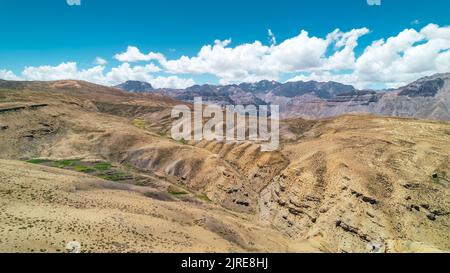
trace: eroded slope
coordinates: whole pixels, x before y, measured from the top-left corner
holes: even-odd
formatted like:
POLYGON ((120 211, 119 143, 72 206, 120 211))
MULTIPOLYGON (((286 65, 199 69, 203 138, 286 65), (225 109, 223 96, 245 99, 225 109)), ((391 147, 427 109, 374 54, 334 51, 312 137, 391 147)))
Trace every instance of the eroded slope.
MULTIPOLYGON (((192 231, 206 226, 204 220, 196 222, 185 241, 179 246, 164 248, 157 244, 154 251, 299 251, 305 248, 304 238, 316 243, 319 250, 337 252, 371 251, 370 246, 386 251, 450 251, 449 189, 450 123, 370 116, 348 116, 316 121, 294 119, 281 122, 282 148, 276 152, 261 152, 258 145, 246 142, 229 144, 217 142, 180 143, 169 139, 167 133, 171 125, 170 110, 177 102, 159 96, 132 94, 101 87, 97 93, 95 86, 81 82, 55 82, 47 86, 43 83, 0 92, 0 158, 22 160, 41 158, 54 160, 79 159, 90 161, 107 161, 150 176, 155 181, 144 190, 158 192, 142 198, 142 187, 138 192, 131 186, 119 189, 105 188, 100 179, 84 175, 78 183, 97 186, 84 186, 90 190, 71 192, 71 198, 85 198, 83 194, 100 193, 110 197, 106 200, 99 195, 91 209, 102 208, 102 213, 113 214, 119 207, 106 204, 120 202, 126 194, 126 209, 130 203, 141 211, 140 204, 163 204, 175 211, 185 213, 194 207, 197 214, 210 213, 216 220, 226 214, 231 220, 225 226, 225 230, 231 229, 245 239, 245 243, 236 243, 236 238, 227 236, 224 241, 216 244, 211 234, 206 236, 208 242, 215 245, 207 247, 201 236, 192 231), (167 203, 156 198, 167 194, 174 185, 196 196, 202 196, 213 201, 209 205, 200 200, 167 203), (246 233, 246 226, 234 226, 243 218, 268 232, 266 238, 273 238, 270 245, 260 242, 251 229, 246 233), (199 249, 187 242, 199 244, 199 249), (217 206, 212 212, 209 206, 217 206)), ((35 198, 30 191, 26 200, 14 199, 33 182, 46 184, 32 190, 42 196, 48 190, 59 187, 57 182, 74 179, 77 175, 52 168, 38 169, 24 163, 2 161, 2 193, 14 196, 2 202, 5 223, 24 212, 11 207, 27 206, 28 216, 37 215, 35 220, 51 217, 45 213, 53 206, 61 206, 65 216, 58 220, 58 225, 69 226, 71 217, 87 209, 72 202, 62 203, 36 199, 34 212, 27 203, 35 198)), ((146 224, 133 222, 134 214, 125 209, 119 212, 129 215, 121 220, 122 225, 139 226, 165 225, 168 232, 180 231, 179 223, 171 218, 146 218, 146 224)), ((98 247, 102 239, 98 239, 93 251, 153 251, 140 242, 123 249, 114 247, 115 242, 106 241, 104 248, 98 247)), ((14 229, 7 236, 14 239, 20 250, 30 248, 30 244, 19 245, 26 235, 19 229, 14 229)), ((68 234, 79 234, 86 229, 77 227, 68 234)), ((13 244, 8 244, 4 250, 12 250, 13 244)), ((130 235, 125 241, 138 239, 130 235)), ((66 192, 58 192, 58 196, 65 196, 66 192)))

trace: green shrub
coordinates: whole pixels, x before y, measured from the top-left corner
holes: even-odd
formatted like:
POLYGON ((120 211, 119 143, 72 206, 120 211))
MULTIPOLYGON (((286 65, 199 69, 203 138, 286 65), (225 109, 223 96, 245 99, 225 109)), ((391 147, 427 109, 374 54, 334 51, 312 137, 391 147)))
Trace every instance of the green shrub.
POLYGON ((170 190, 169 193, 170 194, 174 196, 177 196, 186 195, 189 193, 182 191, 178 191, 170 190))
POLYGON ((116 172, 116 173, 107 174, 103 174, 99 176, 101 178, 107 180, 116 182, 119 181, 126 179, 126 174, 120 172, 116 172))
POLYGON ((40 164, 49 162, 49 160, 41 159, 31 159, 25 162, 28 162, 26 163, 35 164, 40 164))
POLYGON ((74 170, 80 172, 87 173, 91 173, 97 171, 94 169, 86 166, 80 165, 78 165, 74 167, 74 170))
POLYGON ((209 202, 213 201, 206 195, 204 194, 200 194, 202 195, 197 195, 197 198, 204 201, 209 202))
POLYGON ((104 163, 99 163, 94 166, 95 169, 98 170, 103 171, 110 170, 112 166, 111 163, 103 162, 104 163))
POLYGON ((56 161, 52 163, 52 166, 55 167, 61 168, 72 167, 76 165, 79 161, 80 160, 63 160, 59 161, 56 161))

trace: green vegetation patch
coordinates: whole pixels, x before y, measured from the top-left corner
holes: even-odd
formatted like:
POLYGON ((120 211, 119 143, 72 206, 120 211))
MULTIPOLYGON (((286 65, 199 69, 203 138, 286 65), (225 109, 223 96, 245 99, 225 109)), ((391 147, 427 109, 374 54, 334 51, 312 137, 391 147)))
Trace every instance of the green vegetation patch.
POLYGON ((186 191, 174 190, 169 190, 169 194, 175 196, 180 196, 187 195, 190 193, 184 192, 186 191))
POLYGON ((107 162, 102 162, 104 163, 99 163, 95 164, 94 168, 97 170, 102 171, 110 170, 112 168, 112 164, 107 162))
POLYGON ((110 173, 99 175, 100 178, 107 180, 116 182, 119 181, 127 179, 127 175, 124 173, 120 172, 116 172, 114 173, 110 173))
POLYGON ((107 162, 85 162, 80 159, 72 160, 56 160, 35 159, 31 159, 26 162, 33 164, 38 164, 58 168, 76 171, 77 172, 89 174, 106 180, 117 182, 132 179, 134 178, 131 175, 117 170, 111 163, 107 162))
POLYGON ((196 197, 201 200, 204 201, 209 202, 213 201, 205 194, 199 194, 201 195, 197 195, 196 197))
POLYGON ((79 172, 88 173, 92 173, 96 171, 95 169, 82 165, 78 165, 74 167, 74 170, 79 172))
POLYGON ((132 122, 132 124, 136 127, 141 129, 145 129, 146 125, 146 121, 142 119, 134 119, 132 122))
POLYGON ((27 160, 26 162, 32 164, 41 164, 45 163, 50 162, 49 160, 41 159, 29 159, 31 160, 27 160))
POLYGON ((53 167, 62 168, 73 167, 79 164, 79 160, 63 160, 59 161, 53 161, 52 164, 53 167))

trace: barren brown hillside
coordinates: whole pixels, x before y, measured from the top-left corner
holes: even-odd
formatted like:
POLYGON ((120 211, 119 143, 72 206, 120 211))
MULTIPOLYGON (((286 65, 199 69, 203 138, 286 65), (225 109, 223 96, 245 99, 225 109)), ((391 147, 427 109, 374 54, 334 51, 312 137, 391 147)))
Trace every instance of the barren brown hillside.
POLYGON ((307 251, 360 252, 373 251, 372 247, 389 252, 418 251, 450 251, 450 205, 449 201, 450 161, 450 123, 370 116, 350 116, 314 121, 296 119, 283 121, 281 127, 283 142, 279 152, 261 152, 258 145, 250 143, 229 144, 214 142, 184 143, 171 140, 167 134, 171 124, 170 108, 179 102, 157 95, 128 94, 114 89, 73 80, 47 83, 4 82, 0 84, 0 158, 1 232, 0 251, 63 251, 65 242, 76 240, 81 242, 85 251, 173 251, 307 251))

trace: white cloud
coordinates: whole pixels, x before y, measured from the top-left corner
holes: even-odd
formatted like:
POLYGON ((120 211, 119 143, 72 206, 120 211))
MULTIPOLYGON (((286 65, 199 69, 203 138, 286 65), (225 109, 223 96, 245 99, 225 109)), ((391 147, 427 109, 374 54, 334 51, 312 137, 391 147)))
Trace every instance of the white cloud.
POLYGON ((245 81, 253 79, 276 78, 276 74, 268 67, 261 66, 261 59, 268 51, 269 47, 263 45, 259 42, 241 45, 234 48, 227 47, 231 42, 231 40, 221 41, 217 40, 214 45, 207 45, 202 48, 196 57, 192 57, 182 56, 180 59, 160 62, 167 72, 175 74, 213 74, 222 79, 222 82, 245 81))
POLYGON ((104 65, 108 64, 108 61, 100 57, 96 57, 94 61, 93 60, 93 64, 98 65, 104 66, 104 65))
POLYGON ((167 59, 163 54, 151 52, 146 54, 142 53, 137 47, 129 46, 126 51, 115 55, 114 58, 123 63, 109 71, 105 71, 106 60, 97 57, 94 67, 80 70, 74 62, 63 63, 57 66, 26 67, 22 73, 22 77, 17 77, 12 71, 0 70, 0 78, 15 79, 19 78, 36 80, 81 79, 103 84, 112 85, 128 80, 138 80, 150 82, 156 87, 184 88, 195 83, 192 79, 182 79, 179 74, 211 74, 217 76, 221 84, 244 82, 254 82, 265 79, 270 80, 277 80, 293 74, 292 80, 302 80, 337 81, 363 88, 382 85, 394 87, 410 82, 420 77, 432 74, 450 71, 450 26, 441 27, 432 23, 420 29, 406 29, 391 37, 374 41, 364 48, 358 56, 355 52, 361 37, 370 33, 368 28, 353 29, 347 32, 337 29, 323 37, 316 37, 303 30, 297 36, 275 43, 275 35, 268 29, 271 44, 266 45, 258 41, 236 45, 232 45, 231 39, 217 40, 212 45, 204 45, 195 56, 185 56, 175 59, 167 59), (172 74, 168 78, 155 74, 157 73, 172 74), (148 62, 141 65, 131 65, 132 62, 148 62), (150 61, 158 61, 158 65, 150 61))
POLYGON ((118 84, 124 82, 128 80, 133 80, 150 82, 152 78, 152 73, 160 72, 162 70, 153 64, 148 64, 144 66, 137 66, 131 67, 130 63, 124 63, 116 67, 112 68, 112 70, 106 74, 106 77, 111 84, 118 84))
POLYGON ((285 74, 299 74, 299 78, 305 78, 307 74, 312 78, 331 79, 340 79, 358 86, 371 86, 383 84, 390 86, 397 86, 426 75, 434 73, 450 71, 449 57, 450 27, 441 27, 431 24, 420 30, 405 29, 397 35, 373 42, 362 51, 364 52, 357 57, 355 50, 361 37, 370 33, 370 29, 364 28, 353 29, 346 32, 337 29, 324 37, 316 37, 303 30, 296 36, 275 44, 275 37, 269 28, 268 33, 271 45, 266 45, 258 41, 231 46, 231 38, 223 41, 217 40, 211 45, 204 45, 195 56, 183 56, 177 59, 167 60, 163 54, 151 52, 143 55, 137 47, 129 47, 126 52, 116 55, 116 59, 123 61, 144 61, 157 60, 165 72, 173 74, 212 74, 218 77, 221 84, 235 83, 245 81, 252 82, 264 79, 276 80, 285 74))
POLYGON ((132 67, 129 63, 123 63, 106 74, 106 81, 111 85, 116 85, 120 83, 124 82, 128 80, 134 80, 147 82, 151 83, 153 87, 158 88, 186 88, 191 86, 195 84, 195 81, 191 79, 186 79, 175 76, 171 76, 167 77, 159 76, 155 78, 151 73, 156 73, 161 71, 161 69, 153 64, 148 64, 144 66, 136 66, 132 67))
POLYGON ((47 65, 35 67, 27 67, 22 71, 22 75, 21 79, 26 80, 46 81, 63 80, 83 80, 100 84, 108 84, 109 80, 104 76, 104 66, 96 66, 86 69, 79 69, 76 62, 65 62, 67 63, 62 63, 56 66, 51 66, 47 65))
POLYGON ((147 81, 151 83, 153 87, 158 88, 168 88, 183 89, 189 87, 190 87, 196 84, 194 80, 192 79, 188 79, 180 78, 176 76, 173 76, 165 77, 160 76, 155 78, 147 81))
POLYGON ((302 30, 298 36, 288 39, 280 43, 279 45, 271 47, 267 54, 263 56, 261 65, 263 65, 280 73, 290 73, 310 69, 314 69, 322 66, 325 61, 325 54, 330 42, 326 39, 315 37, 310 37, 308 32, 302 30))
POLYGON ((358 40, 360 37, 369 33, 369 29, 365 28, 361 28, 359 29, 354 29, 348 32, 343 32, 338 29, 332 33, 328 35, 328 39, 335 42, 334 47, 335 53, 329 57, 325 65, 321 70, 344 69, 353 69, 355 62, 355 54, 354 50, 358 45, 358 40))
POLYGON ((272 45, 276 45, 277 41, 275 36, 271 29, 268 29, 269 43, 272 45))
POLYGON ((100 65, 84 70, 76 71, 71 79, 77 79, 95 83, 109 85, 109 81, 104 75, 104 71, 105 67, 103 66, 98 66, 100 65))
POLYGON ((221 84, 249 81, 253 82, 264 79, 275 80, 279 78, 280 74, 325 69, 351 69, 354 65, 354 48, 358 45, 357 40, 363 35, 369 33, 367 28, 362 29, 355 29, 348 32, 335 31, 326 37, 322 38, 311 36, 306 31, 302 30, 299 35, 277 44, 272 31, 268 30, 271 45, 265 45, 259 41, 239 45, 231 47, 231 39, 223 40, 216 40, 213 45, 206 45, 201 48, 197 55, 192 57, 184 56, 178 59, 168 60, 161 54, 154 53, 142 54, 138 48, 129 47, 126 52, 116 55, 117 60, 158 60, 166 72, 174 74, 212 74, 218 76, 221 84), (331 45, 335 45, 334 50, 335 54, 329 58, 326 56, 327 50, 331 45))
POLYGON ((21 79, 12 72, 13 71, 8 70, 4 70, 0 69, 0 79, 7 80, 19 80, 21 79))
POLYGON ((78 79, 78 70, 76 62, 68 62, 66 63, 62 63, 56 66, 51 66, 47 65, 36 67, 25 67, 22 73, 23 77, 28 80, 33 80, 42 81, 51 80, 74 79, 78 79))
POLYGON ((427 76, 432 74, 450 72, 450 26, 440 27, 434 24, 429 24, 419 31, 412 29, 406 29, 395 36, 373 42, 370 46, 366 47, 363 53, 354 62, 354 67, 350 73, 343 73, 336 71, 323 70, 294 77, 289 81, 298 80, 319 80, 323 81, 332 80, 354 85, 360 88, 376 86, 397 87, 404 85, 421 77, 427 76))
POLYGON ((156 60, 160 62, 164 62, 165 60, 164 56, 163 55, 159 53, 155 53, 151 52, 147 54, 143 54, 137 47, 132 46, 128 46, 127 50, 124 52, 115 55, 114 58, 119 61, 122 62, 134 62, 147 61, 156 60))
POLYGON ((411 29, 407 29, 401 32, 396 36, 391 37, 386 40, 380 40, 367 47, 364 52, 356 61, 354 73, 360 81, 386 83, 391 86, 398 86, 416 79, 430 74, 450 71, 450 62, 444 62, 448 58, 446 52, 450 47, 450 27, 441 27, 431 24, 418 31, 411 29))
POLYGON ((22 72, 22 77, 17 77, 10 71, 0 70, 0 78, 11 80, 33 80, 42 81, 65 80, 69 79, 82 80, 105 85, 116 85, 129 80, 135 80, 149 82, 156 88, 186 88, 195 84, 195 80, 182 78, 175 76, 167 76, 169 77, 159 76, 155 77, 152 73, 157 73, 162 70, 154 64, 149 64, 141 66, 132 66, 128 63, 124 63, 116 67, 112 68, 109 72, 105 72, 105 66, 99 65, 86 69, 79 69, 76 62, 68 62, 62 63, 56 66, 49 66, 47 65, 35 67, 26 67, 22 72))
POLYGON ((80 6, 81 4, 81 0, 66 0, 67 4, 71 6, 75 5, 80 6))

